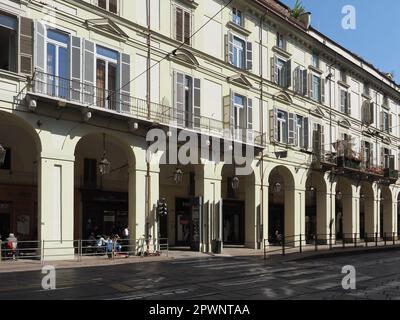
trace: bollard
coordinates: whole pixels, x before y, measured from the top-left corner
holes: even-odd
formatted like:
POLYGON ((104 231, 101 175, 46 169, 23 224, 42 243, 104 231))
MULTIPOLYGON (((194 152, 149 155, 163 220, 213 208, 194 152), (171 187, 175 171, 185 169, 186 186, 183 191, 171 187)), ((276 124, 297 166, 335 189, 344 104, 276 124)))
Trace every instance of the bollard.
POLYGON ((286 236, 282 235, 282 255, 285 255, 285 237, 286 236))
POLYGON ((395 234, 393 231, 392 237, 393 245, 395 245, 395 234))
POLYGON ((316 233, 315 238, 315 251, 318 251, 318 236, 316 233))
POLYGON ((264 238, 263 242, 264 246, 264 260, 266 260, 266 241, 264 238))
POLYGON ((376 231, 375 236, 375 245, 377 248, 378 244, 378 234, 376 231))
POLYGON ((384 236, 384 246, 388 245, 387 244, 387 235, 385 231, 384 236))
POLYGON ((300 253, 302 253, 302 236, 300 233, 300 253))
POLYGON ((354 246, 356 249, 357 245, 357 233, 355 233, 354 236, 354 246))
POLYGON ((366 233, 365 236, 365 246, 368 247, 368 233, 366 233))
POLYGON ((329 249, 332 250, 332 233, 330 233, 329 236, 329 249))

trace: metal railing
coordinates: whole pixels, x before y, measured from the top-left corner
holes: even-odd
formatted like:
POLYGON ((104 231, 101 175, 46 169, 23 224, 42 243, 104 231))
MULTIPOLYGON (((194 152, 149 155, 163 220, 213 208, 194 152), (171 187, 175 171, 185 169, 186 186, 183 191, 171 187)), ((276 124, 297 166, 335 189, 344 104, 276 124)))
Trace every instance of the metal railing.
POLYGON ((215 136, 235 141, 263 146, 266 146, 266 134, 245 127, 235 128, 226 125, 223 121, 207 117, 194 115, 194 113, 179 111, 175 108, 162 104, 151 102, 148 109, 148 101, 117 92, 116 91, 94 86, 94 85, 56 76, 43 72, 35 71, 31 85, 32 92, 74 104, 85 106, 91 106, 132 116, 138 119, 156 122, 168 126, 191 130, 201 133, 215 136))
POLYGON ((390 233, 384 232, 381 237, 378 233, 366 233, 362 235, 358 233, 343 233, 340 239, 331 234, 325 234, 307 235, 301 234, 293 236, 287 236, 281 235, 273 239, 264 239, 263 243, 264 249, 264 259, 267 259, 267 256, 273 254, 280 254, 284 256, 288 253, 299 253, 326 250, 368 247, 372 246, 379 247, 383 247, 392 246, 400 244, 400 238, 396 232, 390 233))
POLYGON ((153 239, 147 239, 143 238, 135 239, 106 239, 75 240, 65 240, 61 241, 57 240, 27 241, 17 241, 13 248, 8 248, 7 242, 2 242, 0 248, 0 261, 10 261, 25 260, 42 262, 48 260, 82 261, 83 259, 93 257, 112 259, 133 257, 138 256, 144 257, 149 256, 168 256, 169 247, 167 238, 153 239))

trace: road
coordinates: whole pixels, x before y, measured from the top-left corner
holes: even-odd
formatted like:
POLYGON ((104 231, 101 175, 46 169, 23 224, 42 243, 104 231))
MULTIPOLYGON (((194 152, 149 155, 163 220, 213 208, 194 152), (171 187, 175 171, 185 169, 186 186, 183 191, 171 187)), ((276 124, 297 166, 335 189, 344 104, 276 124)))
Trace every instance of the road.
POLYGON ((104 299, 131 300, 135 299, 158 300, 211 300, 296 299, 400 299, 400 251, 383 252, 332 257, 298 261, 264 261, 258 257, 210 257, 187 260, 141 263, 110 266, 56 270, 56 290, 43 290, 41 284, 44 275, 39 271, 0 274, 0 299, 104 299), (341 273, 344 265, 353 265, 356 271, 356 290, 346 290, 342 289, 342 280, 346 275, 341 273))

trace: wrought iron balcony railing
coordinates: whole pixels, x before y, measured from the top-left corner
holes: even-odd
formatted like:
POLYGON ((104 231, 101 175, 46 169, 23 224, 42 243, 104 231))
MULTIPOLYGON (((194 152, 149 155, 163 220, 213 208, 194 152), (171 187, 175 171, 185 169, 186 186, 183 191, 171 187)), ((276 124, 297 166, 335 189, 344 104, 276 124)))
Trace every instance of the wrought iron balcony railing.
POLYGON ((151 102, 149 106, 147 101, 117 92, 114 90, 109 90, 69 79, 64 78, 41 72, 35 71, 30 90, 31 93, 63 101, 84 107, 91 107, 98 108, 143 120, 156 122, 166 126, 175 127, 239 142, 253 144, 257 146, 266 146, 266 135, 251 129, 243 128, 234 128, 217 119, 201 116, 196 116, 192 113, 184 112, 177 112, 177 109, 166 105, 151 102))

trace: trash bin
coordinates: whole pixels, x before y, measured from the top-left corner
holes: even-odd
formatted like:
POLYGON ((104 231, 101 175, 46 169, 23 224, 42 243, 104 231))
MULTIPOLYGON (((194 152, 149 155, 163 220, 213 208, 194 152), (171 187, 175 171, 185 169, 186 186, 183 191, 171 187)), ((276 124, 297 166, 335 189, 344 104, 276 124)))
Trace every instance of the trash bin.
POLYGON ((213 240, 212 243, 212 250, 214 254, 221 254, 222 252, 222 241, 218 240, 213 240))

